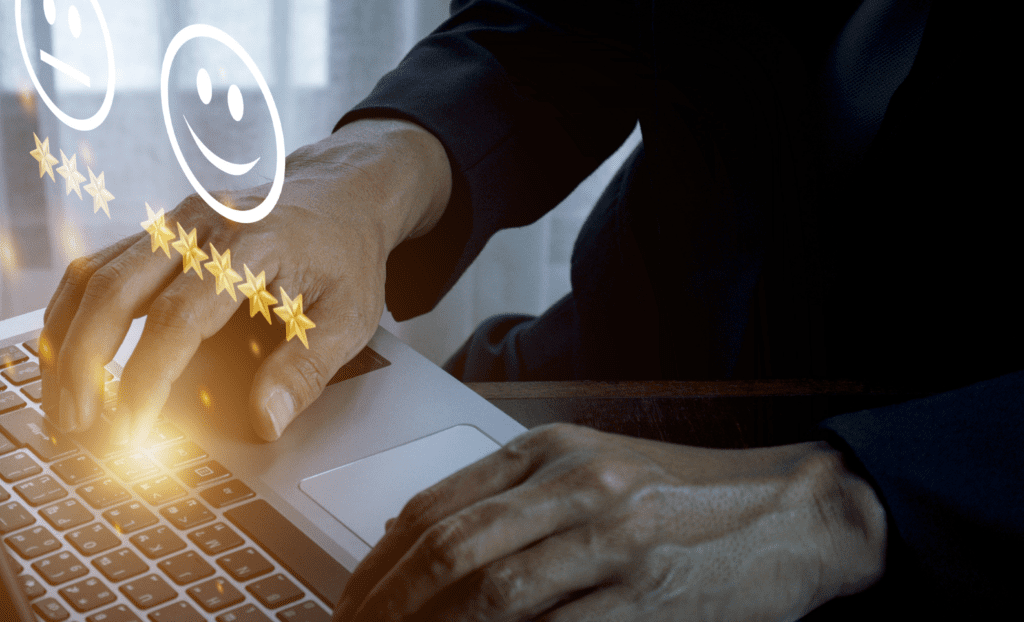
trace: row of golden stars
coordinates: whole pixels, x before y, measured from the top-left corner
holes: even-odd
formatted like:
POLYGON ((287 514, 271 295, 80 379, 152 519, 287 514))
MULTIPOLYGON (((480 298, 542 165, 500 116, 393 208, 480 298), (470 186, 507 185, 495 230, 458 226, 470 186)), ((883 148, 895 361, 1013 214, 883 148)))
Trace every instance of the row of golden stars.
MULTIPOLYGON (((232 267, 230 248, 221 255, 211 242, 212 261, 201 263, 211 257, 196 244, 196 229, 186 233, 181 225, 177 222, 178 236, 167 226, 163 210, 154 213, 151 207, 145 203, 148 219, 140 224, 150 236, 152 253, 161 248, 170 259, 170 247, 182 255, 184 275, 193 270, 203 280, 203 267, 214 276, 217 295, 226 290, 233 301, 237 301, 234 285, 243 279, 232 267)), ((238 285, 238 290, 248 297, 250 304, 250 318, 259 313, 271 324, 270 305, 278 305, 272 309, 285 323, 287 341, 297 336, 305 347, 309 348, 306 331, 316 326, 303 312, 302 294, 293 299, 280 287, 280 301, 266 289, 265 270, 254 276, 247 265, 243 264, 246 283, 238 285)), ((107 202, 115 198, 105 187, 103 172, 97 177, 88 169, 92 181, 84 188, 94 199, 94 214, 102 207, 110 219, 107 202)), ((74 189, 81 199, 80 183, 86 179, 76 169, 76 154, 69 158, 60 150, 64 164, 56 170, 66 181, 67 195, 74 189)), ((39 162, 41 179, 47 172, 55 182, 53 165, 59 162, 49 153, 49 138, 42 141, 33 133, 36 147, 30 154, 39 162)))
MULTIPOLYGON (((104 173, 102 171, 97 177, 87 165, 87 170, 89 174, 89 183, 83 187, 93 199, 94 214, 102 208, 110 219, 109 202, 116 197, 105 187, 104 173)), ((68 158, 61 149, 62 165, 55 171, 64 178, 66 194, 70 195, 73 190, 82 200, 81 183, 87 180, 77 169, 77 153, 68 158)), ((36 148, 29 153, 38 161, 40 178, 49 173, 51 181, 55 181, 54 170, 53 166, 58 164, 58 160, 50 153, 48 137, 42 141, 33 133, 36 148)))

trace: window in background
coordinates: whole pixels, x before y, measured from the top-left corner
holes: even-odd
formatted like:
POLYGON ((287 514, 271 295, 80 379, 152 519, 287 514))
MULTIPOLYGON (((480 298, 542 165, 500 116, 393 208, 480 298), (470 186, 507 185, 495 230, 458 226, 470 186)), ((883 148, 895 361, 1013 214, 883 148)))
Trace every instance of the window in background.
MULTIPOLYGON (((365 96, 384 73, 394 67, 411 46, 447 17, 448 0, 349 0, 345 2, 268 0, 135 2, 128 0, 99 0, 114 46, 117 81, 113 104, 106 120, 97 129, 83 133, 64 126, 38 98, 28 76, 14 30, 14 2, 0 2, 0 180, 0 317, 9 317, 45 306, 69 262, 137 232, 146 215, 144 204, 168 210, 193 191, 175 159, 164 126, 159 98, 160 67, 169 41, 182 27, 206 22, 229 33, 247 50, 266 78, 281 115, 287 152, 326 136, 343 113, 365 96), (77 152, 80 171, 104 172, 107 187, 116 197, 110 204, 111 217, 93 213, 90 197, 65 193, 61 177, 39 179, 37 162, 30 156, 34 135, 48 137, 53 154, 77 152)), ((639 138, 636 131, 625 147, 549 215, 527 228, 498 233, 458 285, 432 313, 398 325, 386 313, 383 324, 435 362, 442 362, 481 320, 497 312, 539 313, 569 289, 568 257, 575 235, 604 184, 639 138)), ((26 22, 27 45, 31 50, 50 45, 55 56, 74 57, 83 68, 105 65, 105 51, 94 46, 83 49, 62 20, 52 26, 40 19, 26 22)), ((104 95, 102 83, 87 87, 59 75, 45 86, 63 108, 96 109, 104 95)), ((213 124, 206 126, 214 151, 259 146, 266 136, 255 134, 238 137, 213 124)), ((220 78, 248 92, 255 86, 245 74, 226 71, 220 78)), ((191 61, 226 69, 231 63, 215 55, 191 61)), ((71 0, 55 0, 59 15, 67 11, 71 0)), ((84 30, 88 25, 87 3, 79 2, 84 30)), ((183 78, 178 84, 184 94, 195 85, 183 78)))

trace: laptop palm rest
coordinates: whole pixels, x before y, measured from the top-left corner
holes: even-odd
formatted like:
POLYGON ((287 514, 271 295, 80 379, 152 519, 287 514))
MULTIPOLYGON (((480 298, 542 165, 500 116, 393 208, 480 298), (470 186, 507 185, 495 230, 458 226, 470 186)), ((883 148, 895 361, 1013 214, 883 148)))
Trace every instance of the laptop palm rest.
POLYGON ((301 490, 372 548, 383 537, 385 521, 398 516, 404 506, 415 494, 498 449, 501 446, 473 425, 461 424, 302 480, 299 485, 301 490))

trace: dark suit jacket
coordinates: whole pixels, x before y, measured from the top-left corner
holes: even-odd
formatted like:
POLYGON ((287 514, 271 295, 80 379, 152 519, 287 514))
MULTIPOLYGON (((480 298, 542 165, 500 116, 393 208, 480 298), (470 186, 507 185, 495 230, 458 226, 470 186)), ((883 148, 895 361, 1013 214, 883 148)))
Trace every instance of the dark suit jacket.
MULTIPOLYGON (((454 174, 453 198, 437 227, 427 236, 401 244, 388 259, 387 304, 399 321, 432 309, 497 230, 531 223, 553 207, 613 151, 639 121, 644 139, 595 207, 574 248, 571 271, 578 330, 570 378, 851 377, 930 385, 938 395, 928 400, 834 417, 818 428, 874 483, 890 514, 890 561, 883 585, 831 608, 875 607, 893 593, 914 609, 949 599, 967 607, 1009 594, 1006 556, 1020 561, 1024 536, 1024 469, 1017 455, 1024 436, 1019 232, 1005 219, 1012 170, 997 146, 1011 131, 1008 82, 989 79, 984 68, 1011 73, 990 22, 980 38, 982 10, 968 12, 941 0, 931 6, 914 64, 893 95, 882 99, 882 123, 865 129, 834 114, 843 97, 830 80, 844 51, 836 42, 860 2, 750 2, 455 0, 452 18, 425 39, 338 125, 367 116, 408 117, 436 134, 448 151, 454 174)), ((900 41, 899 31, 866 35, 869 50, 900 41)))

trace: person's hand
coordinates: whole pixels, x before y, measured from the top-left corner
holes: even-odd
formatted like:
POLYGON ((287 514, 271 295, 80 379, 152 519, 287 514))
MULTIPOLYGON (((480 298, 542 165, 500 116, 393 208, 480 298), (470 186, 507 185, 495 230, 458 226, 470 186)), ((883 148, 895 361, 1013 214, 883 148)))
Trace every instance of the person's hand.
MULTIPOLYGON (((321 142, 296 150, 287 158, 285 182, 279 201, 271 213, 257 223, 239 224, 221 217, 196 196, 187 199, 165 217, 172 232, 196 230, 197 244, 212 259, 212 248, 231 253, 231 267, 245 280, 244 263, 255 278, 265 272, 266 290, 281 302, 281 289, 292 298, 302 295, 303 312, 316 326, 308 331, 308 350, 297 337, 284 342, 263 360, 250 393, 254 430, 265 440, 276 440, 291 420, 318 396, 334 373, 370 340, 382 316, 386 260, 392 248, 405 239, 426 233, 440 218, 450 195, 451 174, 445 150, 433 135, 410 122, 380 119, 352 122, 321 142)), ((143 439, 167 398, 172 382, 181 374, 203 340, 216 333, 248 299, 238 292, 234 301, 225 290, 217 294, 213 275, 203 266, 201 280, 193 269, 183 274, 183 256, 172 250, 169 259, 161 249, 152 249, 150 235, 144 231, 92 255, 72 262, 47 308, 42 336, 47 355, 42 357, 44 410, 64 431, 83 431, 93 424, 101 410, 104 365, 113 358, 134 317, 148 316, 143 334, 122 375, 114 428, 122 441, 143 439)), ((267 193, 267 186, 246 191, 218 193, 220 200, 242 210, 257 205, 267 193)), ((259 311, 251 321, 267 322, 259 311)))
POLYGON ((333 618, 334 622, 394 622, 400 620, 589 622, 639 620, 793 620, 832 598, 866 589, 883 574, 887 518, 871 486, 844 468, 841 455, 825 442, 752 450, 709 450, 625 437, 561 423, 533 429, 499 450, 415 496, 351 576, 333 618))

